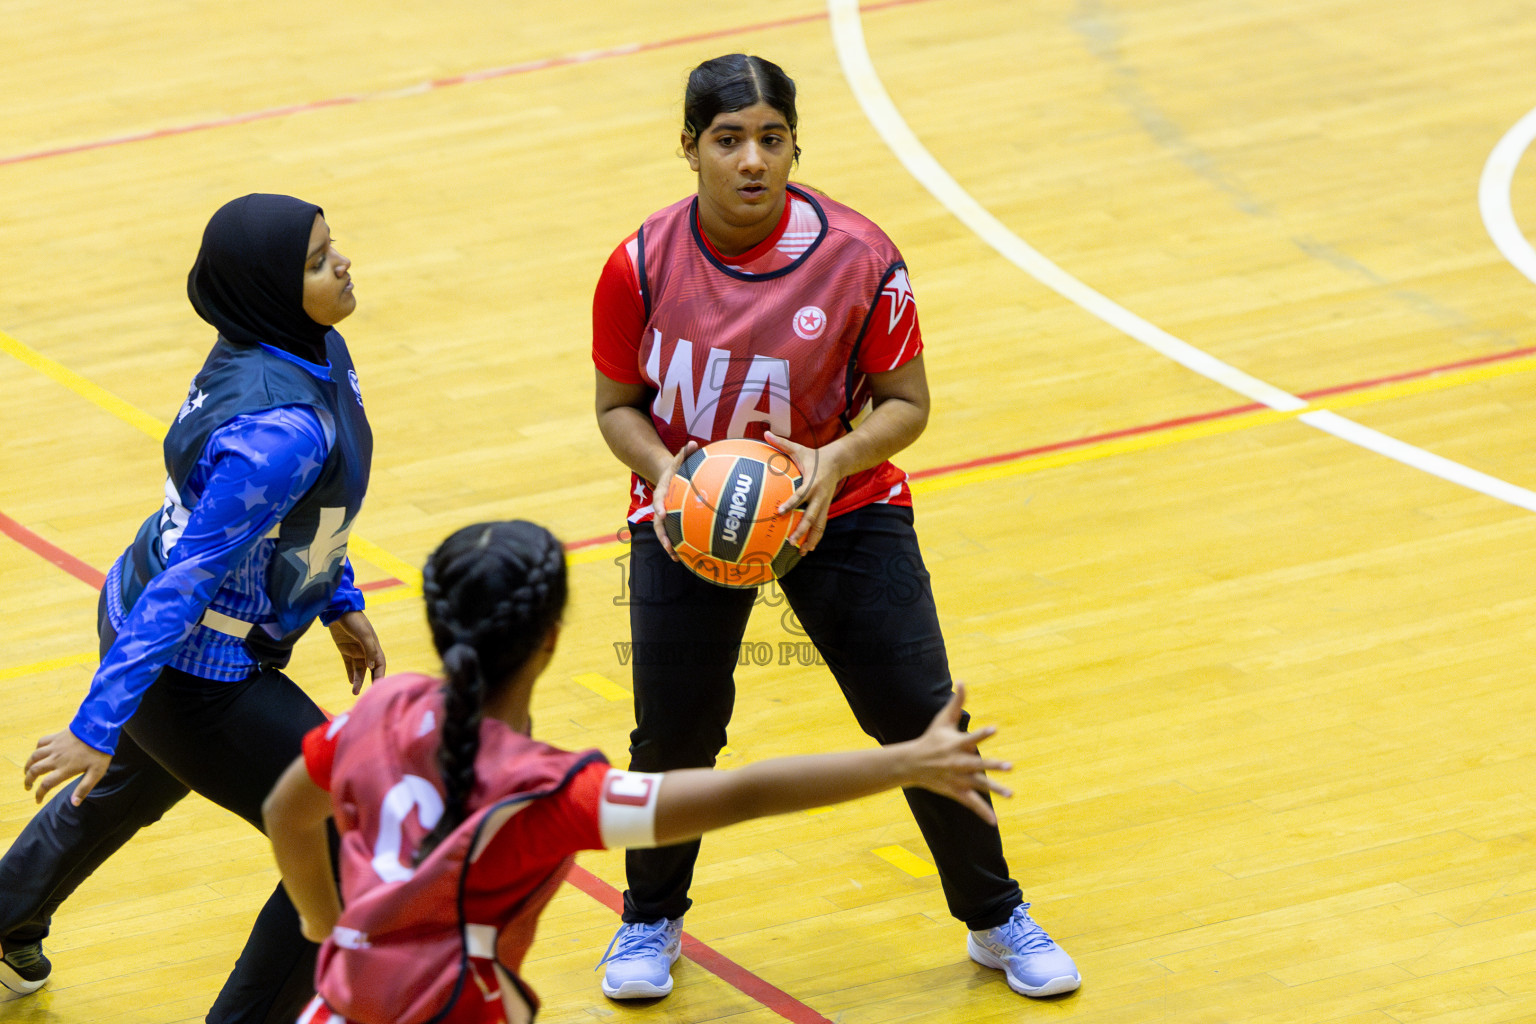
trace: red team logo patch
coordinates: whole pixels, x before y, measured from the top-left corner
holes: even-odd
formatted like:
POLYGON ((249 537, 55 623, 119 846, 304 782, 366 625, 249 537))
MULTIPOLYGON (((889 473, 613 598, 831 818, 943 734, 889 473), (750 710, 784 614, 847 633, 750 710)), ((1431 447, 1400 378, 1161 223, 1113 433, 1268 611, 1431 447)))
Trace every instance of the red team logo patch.
POLYGON ((827 325, 827 317, 825 313, 820 307, 813 305, 808 305, 797 311, 792 320, 793 329, 800 338, 809 341, 815 340, 820 337, 827 325))
POLYGON ((609 774, 605 787, 604 800, 609 804, 645 807, 649 802, 654 782, 652 778, 614 773, 609 774))

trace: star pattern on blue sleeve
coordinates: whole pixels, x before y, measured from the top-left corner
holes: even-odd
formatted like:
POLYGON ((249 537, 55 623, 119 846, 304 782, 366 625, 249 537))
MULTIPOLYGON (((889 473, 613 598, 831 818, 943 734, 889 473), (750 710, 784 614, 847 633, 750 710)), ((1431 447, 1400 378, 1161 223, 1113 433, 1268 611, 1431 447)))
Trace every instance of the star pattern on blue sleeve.
POLYGON ((147 583, 92 681, 91 689, 70 727, 78 739, 109 754, 144 693, 200 621, 212 600, 232 576, 265 578, 264 571, 237 573, 256 552, 263 539, 314 483, 327 456, 326 435, 315 412, 303 406, 288 406, 237 416, 213 432, 197 465, 180 489, 190 511, 185 525, 166 554, 167 568, 147 583))
POLYGON ((238 496, 248 511, 265 503, 267 499, 267 487, 257 487, 248 482, 242 489, 238 496))
POLYGON ((305 482, 305 486, 312 482, 322 465, 322 462, 307 457, 301 457, 298 461, 298 466, 301 475, 305 482))

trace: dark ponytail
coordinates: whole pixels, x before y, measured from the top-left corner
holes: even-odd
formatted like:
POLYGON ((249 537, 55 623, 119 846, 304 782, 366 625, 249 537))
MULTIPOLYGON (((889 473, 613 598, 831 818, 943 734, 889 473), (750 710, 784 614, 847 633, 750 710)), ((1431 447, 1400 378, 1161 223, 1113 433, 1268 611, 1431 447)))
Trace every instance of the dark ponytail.
POLYGON ((548 530, 525 521, 476 524, 455 532, 430 556, 422 577, 428 623, 445 671, 444 708, 438 759, 445 792, 444 813, 415 855, 418 864, 467 817, 467 802, 477 782, 475 768, 484 706, 532 656, 563 612, 567 594, 564 548, 548 530))
MULTIPOLYGON (((797 130, 796 87, 794 81, 776 64, 763 58, 737 53, 722 56, 703 62, 690 72, 684 100, 684 132, 696 141, 720 113, 737 111, 761 102, 781 112, 791 133, 797 130)), ((795 159, 800 157, 800 147, 795 146, 795 159)))

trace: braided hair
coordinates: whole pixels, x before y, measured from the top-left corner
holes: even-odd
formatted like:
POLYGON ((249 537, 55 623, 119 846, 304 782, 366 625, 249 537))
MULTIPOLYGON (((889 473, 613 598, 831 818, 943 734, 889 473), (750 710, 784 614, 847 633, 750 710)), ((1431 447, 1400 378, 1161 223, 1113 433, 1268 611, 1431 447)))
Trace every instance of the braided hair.
POLYGON ((466 803, 476 783, 475 763, 484 703, 495 697, 538 648, 562 614, 568 593, 564 547, 547 529, 522 520, 476 524, 456 531, 431 554, 422 576, 428 623, 445 671, 444 711, 437 757, 445 791, 444 814, 416 853, 419 863, 466 818, 466 803))

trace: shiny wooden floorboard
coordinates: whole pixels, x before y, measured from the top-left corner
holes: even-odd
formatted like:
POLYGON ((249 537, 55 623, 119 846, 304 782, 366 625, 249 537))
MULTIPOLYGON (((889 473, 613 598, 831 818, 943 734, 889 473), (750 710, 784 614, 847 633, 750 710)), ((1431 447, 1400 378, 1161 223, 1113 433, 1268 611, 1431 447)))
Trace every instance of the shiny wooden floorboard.
MULTIPOLYGON (((1019 1020, 1471 1024, 1536 1020, 1536 873, 1530 803, 1533 514, 1342 442, 1174 364, 1022 272, 949 213, 882 143, 840 71, 825 8, 810 0, 739 9, 662 0, 539 7, 447 0, 424 13, 270 2, 254 7, 153 0, 119 6, 0 1, 8 58, 0 68, 0 515, 101 573, 161 493, 157 440, 210 341, 184 300, 184 276, 211 210, 244 191, 294 192, 321 204, 354 269, 361 309, 346 325, 377 436, 374 480, 352 553, 363 581, 407 580, 438 539, 475 518, 529 516, 578 543, 569 629, 537 696, 537 728, 550 741, 623 755, 629 721, 619 526, 626 482, 592 425, 587 331, 591 288, 606 253, 649 212, 691 188, 676 145, 684 70, 734 49, 776 58, 800 82, 802 179, 872 215, 904 249, 922 312, 936 413, 900 463, 921 477, 917 515, 955 670, 1016 770, 1000 813, 1009 860, 1039 918, 1079 961, 1086 983, 1076 996, 1028 1004, 970 961, 933 876, 906 872, 874 851, 927 852, 899 796, 741 826, 705 840, 688 932, 744 969, 838 1024, 1019 1020)), ((867 7, 862 28, 884 86, 918 139, 1002 226, 1110 301, 1245 373, 1393 437, 1523 488, 1534 484, 1531 285, 1496 251, 1478 214, 1478 178, 1495 144, 1532 107, 1536 24, 1515 0, 1240 3, 1229 0, 915 0, 867 7)), ((0 1005, 4 1021, 128 1024, 201 1020, 275 876, 261 838, 195 797, 109 862, 62 910, 47 946, 56 974, 39 994, 0 1005)), ((15 781, 36 737, 68 721, 92 669, 94 588, 13 539, 0 539, 0 677, 9 693, 0 741, 14 784, 0 788, 0 842, 20 831, 33 805, 15 781)), ((569 885, 549 908, 526 972, 546 1003, 540 1020, 783 1021, 783 1015, 687 960, 671 998, 649 1007, 607 1003, 591 970, 616 924, 611 910, 569 885)), ((760 608, 748 638, 771 664, 744 666, 727 764, 864 742, 823 667, 805 664, 777 606, 760 608)), ((394 669, 433 667, 411 587, 384 585, 370 607, 394 669)), ((349 702, 323 638, 302 643, 292 673, 329 708, 349 702)), ((1509 195, 1517 221, 1536 218, 1536 176, 1523 160, 1509 195)), ((580 858, 598 880, 623 887, 621 854, 580 858)))

